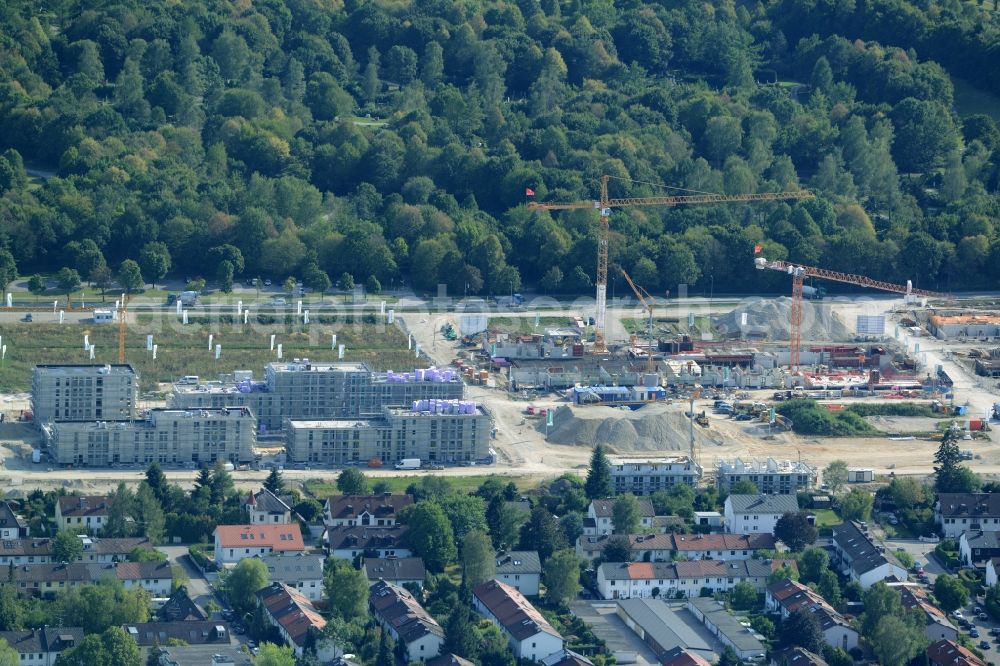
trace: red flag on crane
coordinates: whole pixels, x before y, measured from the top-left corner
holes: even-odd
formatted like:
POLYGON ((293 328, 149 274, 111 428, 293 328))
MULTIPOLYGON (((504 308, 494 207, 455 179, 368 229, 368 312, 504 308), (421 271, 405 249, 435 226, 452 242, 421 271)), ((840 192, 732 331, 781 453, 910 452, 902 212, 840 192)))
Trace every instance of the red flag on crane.
POLYGON ((759 243, 754 246, 754 254, 760 254, 762 251, 762 247, 759 243))
POLYGON ((525 191, 525 196, 527 197, 531 197, 535 196, 535 191, 531 188, 526 188, 525 191))

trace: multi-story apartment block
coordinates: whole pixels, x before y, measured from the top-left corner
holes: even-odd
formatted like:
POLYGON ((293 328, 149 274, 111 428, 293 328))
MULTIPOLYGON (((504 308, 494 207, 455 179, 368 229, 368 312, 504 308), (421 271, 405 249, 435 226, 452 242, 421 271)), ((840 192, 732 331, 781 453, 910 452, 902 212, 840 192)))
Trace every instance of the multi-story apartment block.
POLYGON ((104 466, 121 463, 135 463, 147 465, 152 462, 210 464, 220 460, 235 463, 251 462, 256 441, 256 422, 250 410, 244 407, 193 410, 151 409, 144 418, 128 421, 61 421, 48 425, 51 456, 59 465, 104 466))
POLYGON ((694 487, 701 477, 702 467, 686 456, 670 456, 659 458, 633 459, 625 458, 611 458, 610 463, 615 494, 630 493, 637 495, 650 495, 661 490, 667 490, 676 485, 686 485, 694 487))
POLYGON ((122 420, 136 417, 139 377, 130 364, 100 365, 67 365, 38 365, 34 367, 32 382, 32 409, 34 422, 40 427, 45 424, 58 421, 101 420, 122 420))
POLYGON ((265 382, 253 382, 251 372, 241 370, 231 379, 195 384, 179 383, 175 385, 168 404, 172 407, 183 409, 231 406, 249 406, 256 416, 262 432, 280 430, 287 420, 309 420, 379 416, 384 406, 405 406, 419 400, 440 399, 459 399, 463 397, 464 386, 458 374, 452 370, 417 370, 411 373, 375 373, 365 363, 315 363, 305 359, 296 359, 290 362, 269 363, 265 369, 265 382))
POLYGON ((719 461, 716 471, 716 482, 721 490, 731 491, 733 485, 742 480, 748 480, 755 484, 759 492, 766 494, 794 494, 799 491, 811 488, 815 485, 817 477, 816 467, 802 462, 789 460, 779 461, 769 458, 765 460, 744 460, 737 458, 731 461, 723 460, 719 461))
POLYGON ((453 400, 423 400, 414 402, 410 408, 384 407, 381 418, 354 418, 323 420, 289 420, 286 429, 286 450, 289 462, 339 465, 365 462, 374 458, 387 464, 409 458, 441 463, 456 463, 480 460, 489 456, 490 416, 473 402, 453 400))

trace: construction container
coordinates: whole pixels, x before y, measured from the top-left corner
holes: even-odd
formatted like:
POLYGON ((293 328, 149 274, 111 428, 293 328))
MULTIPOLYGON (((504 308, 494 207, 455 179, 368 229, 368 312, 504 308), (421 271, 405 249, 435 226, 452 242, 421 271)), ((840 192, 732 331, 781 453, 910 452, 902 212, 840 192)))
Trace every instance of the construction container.
POLYGON ((978 431, 983 429, 983 419, 969 419, 969 430, 974 431, 978 431))

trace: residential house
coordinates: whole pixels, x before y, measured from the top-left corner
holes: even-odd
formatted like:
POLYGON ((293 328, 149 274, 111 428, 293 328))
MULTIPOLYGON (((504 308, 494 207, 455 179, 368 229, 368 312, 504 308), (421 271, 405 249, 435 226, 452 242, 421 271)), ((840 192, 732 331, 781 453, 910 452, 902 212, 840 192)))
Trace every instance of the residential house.
POLYGON ((8 502, 0 503, 0 539, 5 540, 10 540, 23 538, 28 536, 28 526, 26 521, 15 513, 8 502))
MULTIPOLYGON (((614 534, 613 513, 616 499, 604 499, 602 500, 593 500, 588 507, 584 533, 592 535, 614 534)), ((638 498, 640 513, 640 527, 644 532, 653 527, 655 513, 652 502, 648 499, 638 498)))
POLYGON ((78 646, 84 638, 84 630, 79 627, 53 627, 45 626, 38 629, 32 629, 5 631, 0 631, 0 640, 4 640, 18 655, 18 666, 53 666, 62 651, 78 646))
POLYGON ((825 641, 829 646, 850 650, 858 646, 859 634, 847 619, 838 612, 819 594, 804 584, 788 579, 773 583, 766 588, 765 607, 769 612, 780 613, 783 620, 798 611, 807 612, 816 617, 822 630, 825 641))
POLYGON ((663 654, 660 658, 660 664, 663 666, 711 666, 711 662, 707 661, 699 655, 688 650, 681 646, 677 646, 663 654))
POLYGON ((287 645, 291 647, 296 657, 301 658, 306 647, 311 644, 315 645, 317 658, 323 662, 339 657, 343 652, 330 640, 322 637, 322 631, 327 622, 307 598, 284 584, 275 582, 257 592, 258 605, 262 609, 267 622, 276 628, 287 645))
POLYGON ((776 523, 785 513, 798 512, 799 508, 795 494, 771 495, 728 495, 724 505, 725 528, 727 532, 736 534, 759 533, 769 533, 773 535, 776 523))
POLYGON ((985 586, 990 587, 995 586, 1000 580, 1000 557, 993 557, 986 563, 985 572, 985 586))
POLYGON ((196 621, 209 619, 207 613, 192 600, 185 585, 180 585, 170 596, 157 611, 157 616, 160 621, 165 622, 196 621))
POLYGON ((980 531, 970 532, 962 532, 959 538, 959 549, 961 561, 967 566, 974 567, 994 557, 1000 556, 1000 532, 984 532, 980 531))
POLYGON ((642 562, 624 563, 602 563, 597 571, 597 585, 601 596, 606 599, 621 599, 637 597, 675 597, 679 595, 689 597, 700 595, 704 589, 713 593, 730 591, 738 582, 749 582, 758 592, 763 592, 771 574, 784 565, 795 567, 794 560, 748 560, 724 561, 702 560, 667 563, 642 562))
POLYGON ((538 661, 564 648, 563 638, 542 615, 520 592, 508 585, 496 580, 489 580, 475 587, 473 591, 473 605, 479 613, 498 626, 507 639, 511 650, 517 658, 532 661, 538 661))
MULTIPOLYGON (((125 560, 134 549, 153 549, 153 545, 145 538, 102 538, 79 535, 83 546, 83 551, 78 561, 93 563, 111 563, 125 560)), ((47 538, 30 538, 7 541, 0 540, 0 565, 53 563, 52 550, 52 540, 47 538)))
POLYGON ((404 508, 413 504, 413 498, 408 495, 395 495, 388 492, 381 495, 349 495, 328 497, 324 507, 324 522, 327 527, 391 527, 397 524, 398 513, 404 508))
POLYGON ((925 635, 932 641, 944 640, 957 641, 959 636, 959 631, 943 611, 933 604, 923 589, 916 585, 905 583, 889 583, 892 587, 896 588, 900 593, 903 607, 909 610, 916 610, 923 615, 925 622, 925 635))
POLYGON ((99 533, 106 524, 111 501, 110 497, 102 495, 95 495, 91 496, 63 496, 58 499, 55 509, 55 518, 58 529, 79 532, 85 531, 91 534, 99 533))
POLYGON ((320 601, 323 596, 323 557, 319 555, 313 555, 303 553, 293 556, 273 555, 257 556, 267 567, 269 575, 269 581, 282 583, 301 594, 313 602, 320 601))
POLYGON ((141 587, 146 590, 154 597, 165 597, 171 593, 173 578, 172 570, 168 562, 137 562, 95 563, 76 562, 72 563, 49 563, 17 565, 10 572, 13 576, 13 585, 20 596, 51 597, 64 590, 78 585, 96 582, 106 578, 116 579, 122 582, 126 589, 141 587))
POLYGON ((416 557, 405 557, 401 558, 364 558, 364 571, 369 582, 374 583, 381 580, 400 586, 411 584, 423 589, 426 570, 422 558, 416 557))
POLYGON ((511 586, 526 596, 537 596, 539 592, 542 570, 539 556, 537 551, 512 551, 496 553, 496 569, 494 578, 511 586))
POLYGON ((828 662, 822 657, 799 646, 793 646, 773 653, 770 662, 771 666, 828 666, 828 662))
MULTIPOLYGON (((641 534, 628 536, 631 553, 631 561, 656 562, 664 562, 679 558, 691 560, 705 559, 724 560, 749 559, 762 550, 776 550, 776 542, 772 534, 767 533, 739 534, 719 533, 717 534, 641 534)), ((602 536, 582 536, 577 541, 576 548, 577 556, 590 560, 602 555, 603 549, 610 537, 606 535, 602 536)))
POLYGON ((370 587, 369 602, 374 619, 390 633, 397 645, 405 652, 405 662, 424 661, 439 655, 444 641, 444 630, 407 590, 402 587, 382 580, 377 582, 370 587))
POLYGON ((935 508, 935 521, 940 524, 944 538, 957 539, 964 531, 978 531, 989 532, 1000 531, 1000 493, 939 493, 935 508))
POLYGON ((261 525, 218 525, 214 531, 215 561, 218 566, 234 566, 243 558, 273 554, 284 555, 293 555, 303 553, 305 549, 302 535, 298 523, 291 524, 261 525))
POLYGON ((249 494, 241 500, 241 508, 248 514, 250 524, 288 524, 292 522, 294 513, 291 507, 294 501, 291 495, 277 496, 266 488, 261 488, 258 492, 249 494))
POLYGON ((907 577, 907 571, 892 553, 887 552, 885 547, 875 543, 868 531, 867 527, 856 521, 848 521, 833 527, 834 561, 843 574, 856 581, 866 590, 880 580, 894 579, 905 581, 907 577))
POLYGON ((951 640, 939 640, 928 646, 926 653, 930 666, 987 666, 986 662, 970 650, 951 640))
POLYGON ((388 558, 397 557, 410 557, 414 554, 405 545, 405 538, 408 528, 402 524, 389 527, 358 527, 342 526, 328 527, 323 538, 327 551, 331 557, 350 560, 359 557, 388 558))

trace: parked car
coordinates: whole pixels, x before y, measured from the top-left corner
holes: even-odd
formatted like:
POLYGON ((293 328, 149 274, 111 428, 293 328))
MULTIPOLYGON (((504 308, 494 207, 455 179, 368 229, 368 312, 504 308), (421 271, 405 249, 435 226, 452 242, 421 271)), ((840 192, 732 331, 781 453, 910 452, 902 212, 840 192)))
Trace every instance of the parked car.
POLYGON ((737 421, 742 421, 744 422, 753 420, 753 416, 750 414, 743 413, 736 416, 735 419, 737 421))
POLYGON ((969 630, 969 636, 973 638, 979 638, 980 636, 979 632, 974 626, 973 628, 969 630))
POLYGON ((22 317, 20 321, 26 323, 31 323, 33 320, 33 314, 29 313, 22 317))
POLYGON ((988 621, 989 619, 988 615, 984 612, 980 612, 977 614, 977 618, 982 621, 988 621))
POLYGON ((990 650, 991 646, 990 642, 986 640, 982 640, 979 644, 979 648, 985 651, 986 650, 990 650))
MULTIPOLYGON (((961 610, 962 609, 956 609, 956 610, 952 612, 953 617, 957 618, 958 619, 964 619, 964 616, 961 610)), ((918 574, 922 573, 924 573, 920 570, 917 571, 918 574)))

